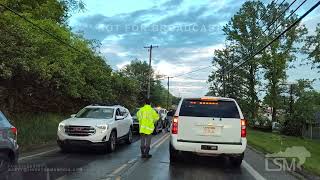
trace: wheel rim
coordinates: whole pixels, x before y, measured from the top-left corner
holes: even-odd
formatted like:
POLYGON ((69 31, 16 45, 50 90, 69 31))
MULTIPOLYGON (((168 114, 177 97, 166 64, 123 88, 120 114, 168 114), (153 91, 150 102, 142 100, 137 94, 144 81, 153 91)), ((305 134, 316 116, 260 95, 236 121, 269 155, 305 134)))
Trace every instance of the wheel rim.
POLYGON ((132 132, 130 128, 129 133, 129 137, 128 138, 129 142, 132 142, 132 132))
POLYGON ((115 135, 116 134, 112 133, 111 140, 111 149, 114 150, 115 148, 116 143, 115 139, 115 135))

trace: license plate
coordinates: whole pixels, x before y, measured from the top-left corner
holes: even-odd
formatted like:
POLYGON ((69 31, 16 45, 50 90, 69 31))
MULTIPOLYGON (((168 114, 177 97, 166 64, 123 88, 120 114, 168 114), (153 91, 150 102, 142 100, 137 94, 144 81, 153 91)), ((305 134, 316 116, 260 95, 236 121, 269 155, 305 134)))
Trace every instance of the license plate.
POLYGON ((203 145, 201 147, 202 150, 218 150, 218 147, 217 146, 203 145))
POLYGON ((204 127, 203 131, 204 129, 204 134, 206 135, 210 135, 215 133, 215 127, 204 127))

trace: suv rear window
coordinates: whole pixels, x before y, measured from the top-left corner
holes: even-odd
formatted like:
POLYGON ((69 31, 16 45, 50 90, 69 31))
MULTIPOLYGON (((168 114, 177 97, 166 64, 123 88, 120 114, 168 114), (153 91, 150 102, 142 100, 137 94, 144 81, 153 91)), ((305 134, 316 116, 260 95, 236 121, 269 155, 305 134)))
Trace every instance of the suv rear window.
POLYGON ((234 101, 211 101, 191 100, 184 100, 182 103, 180 110, 179 116, 183 116, 202 117, 208 117, 229 118, 240 118, 240 115, 237 107, 234 101))

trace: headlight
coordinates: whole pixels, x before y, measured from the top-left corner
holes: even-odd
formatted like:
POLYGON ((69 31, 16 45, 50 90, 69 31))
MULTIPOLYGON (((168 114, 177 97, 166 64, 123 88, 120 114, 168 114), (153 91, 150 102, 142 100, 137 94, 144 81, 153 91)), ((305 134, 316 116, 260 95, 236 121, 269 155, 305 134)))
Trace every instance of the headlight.
POLYGON ((103 132, 107 130, 108 129, 108 125, 97 125, 96 127, 103 130, 103 132))
POLYGON ((59 131, 62 131, 63 130, 65 125, 63 123, 59 123, 58 128, 59 131))

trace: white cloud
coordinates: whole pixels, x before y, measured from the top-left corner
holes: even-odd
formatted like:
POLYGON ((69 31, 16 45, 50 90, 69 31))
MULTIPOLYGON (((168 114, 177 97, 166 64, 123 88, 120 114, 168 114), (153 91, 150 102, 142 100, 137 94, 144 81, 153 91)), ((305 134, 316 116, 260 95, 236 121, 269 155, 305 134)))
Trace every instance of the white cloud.
POLYGON ((119 69, 121 69, 127 65, 130 64, 130 61, 125 61, 123 62, 118 64, 115 66, 119 69))
POLYGON ((154 65, 155 70, 156 68, 156 73, 163 75, 170 76, 174 76, 178 74, 185 73, 191 71, 191 67, 187 66, 185 66, 177 64, 170 63, 166 61, 161 61, 154 65))

